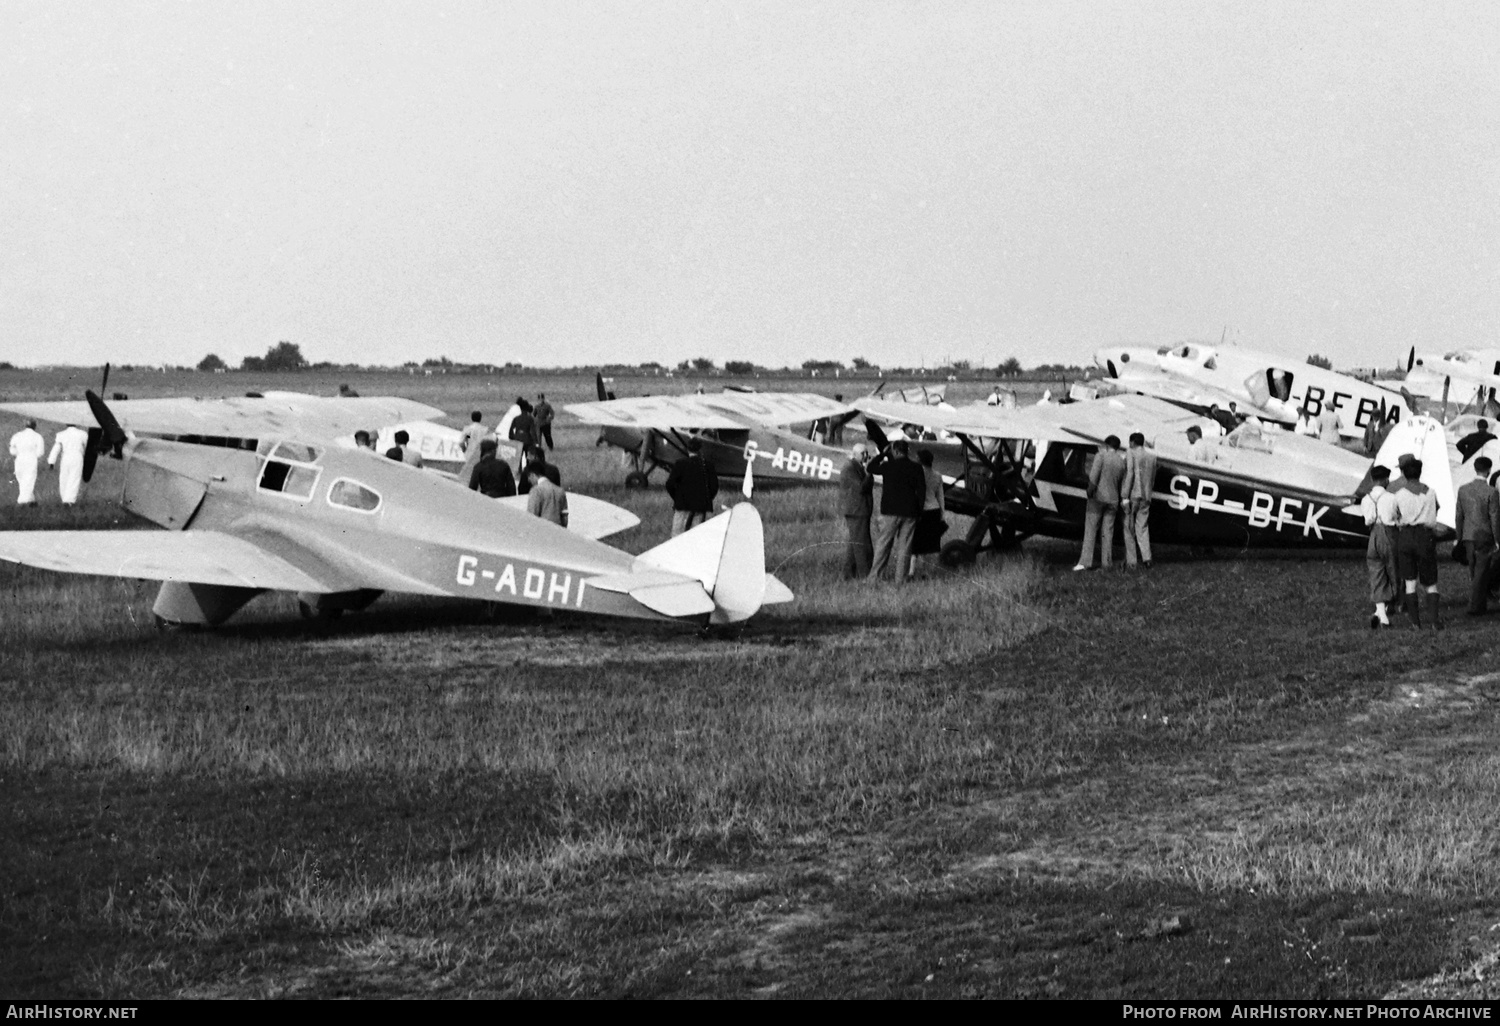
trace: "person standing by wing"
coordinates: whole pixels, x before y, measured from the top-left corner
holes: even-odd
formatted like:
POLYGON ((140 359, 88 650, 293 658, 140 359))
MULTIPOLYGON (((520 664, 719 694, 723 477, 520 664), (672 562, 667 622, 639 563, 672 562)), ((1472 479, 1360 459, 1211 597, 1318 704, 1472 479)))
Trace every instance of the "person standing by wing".
POLYGON ((1486 613, 1490 580, 1500 532, 1500 497, 1488 479, 1492 464, 1488 457, 1480 456, 1474 460, 1473 468, 1477 476, 1459 489, 1456 498, 1455 527, 1462 558, 1469 568, 1471 585, 1467 615, 1476 616, 1486 613))
POLYGON ((531 463, 526 472, 530 486, 527 501, 528 513, 565 528, 568 526, 568 505, 565 491, 558 485, 553 483, 545 473, 545 464, 531 463))
POLYGON ((26 427, 14 434, 9 441, 9 453, 13 460, 15 477, 18 487, 17 505, 26 505, 34 503, 38 464, 45 450, 44 438, 36 431, 36 420, 29 420, 26 427))
POLYGON ((1371 599, 1375 607, 1370 619, 1371 630, 1390 626, 1387 609, 1389 604, 1396 601, 1398 576, 1395 558, 1396 525, 1398 517, 1394 495, 1389 491, 1390 469, 1376 464, 1371 470, 1372 488, 1361 500, 1361 509, 1364 521, 1370 528, 1366 559, 1371 599))
POLYGON ((1403 466, 1405 485, 1394 495, 1398 521, 1396 551, 1398 568, 1403 583, 1408 616, 1414 629, 1422 627, 1421 603, 1425 600, 1431 627, 1437 630, 1444 629, 1440 617, 1435 537, 1433 530, 1437 522, 1437 499, 1430 487, 1420 481, 1423 465, 1420 459, 1412 459, 1403 466), (1419 583, 1425 594, 1418 596, 1419 583))
POLYGON ((88 443, 88 433, 74 424, 69 424, 56 436, 48 458, 49 468, 57 468, 59 472, 59 489, 61 500, 64 505, 76 504, 82 485, 84 458, 88 443))
POLYGON ((882 468, 881 525, 868 580, 878 580, 887 563, 894 560, 896 580, 905 583, 907 577, 915 528, 923 508, 925 479, 920 465, 909 458, 909 442, 905 439, 898 439, 891 444, 889 458, 882 468))
POLYGON ((479 444, 479 457, 468 479, 468 487, 488 497, 497 498, 513 496, 517 493, 517 487, 509 463, 497 458, 498 442, 492 438, 485 438, 479 444))
POLYGON ((675 463, 665 483, 665 489, 673 501, 672 537, 676 537, 705 520, 712 509, 719 485, 715 469, 701 456, 702 440, 695 436, 687 440, 688 454, 675 463))
POLYGON ((1113 559, 1113 538, 1122 496, 1121 491, 1126 472, 1126 462, 1120 451, 1120 442, 1117 436, 1109 435, 1096 455, 1089 472, 1083 546, 1080 561, 1072 570, 1079 572, 1094 569, 1095 549, 1097 540, 1101 566, 1111 568, 1113 559))
POLYGON ((555 414, 552 405, 545 399, 545 394, 539 393, 537 402, 534 409, 535 429, 537 437, 537 444, 539 449, 544 442, 548 452, 555 449, 552 436, 552 426, 555 414))
POLYGON ((1129 438, 1129 448, 1126 454, 1126 474, 1123 487, 1124 538, 1127 567, 1134 567, 1138 560, 1147 570, 1153 566, 1149 526, 1150 509, 1157 465, 1156 454, 1146 447, 1143 432, 1133 432, 1129 438))
POLYGON ((1456 447, 1460 454, 1463 462, 1471 458, 1490 441, 1494 441, 1497 437, 1489 431, 1489 422, 1484 419, 1479 419, 1473 432, 1466 435, 1456 443, 1456 447))
POLYGON ((1214 449, 1204 440, 1202 430, 1196 424, 1186 429, 1186 436, 1188 441, 1191 459, 1195 462, 1212 463, 1214 459, 1214 449))
POLYGON ((857 443, 852 447, 849 461, 843 467, 840 474, 840 509, 845 521, 847 533, 844 579, 864 578, 869 572, 873 556, 873 546, 870 529, 873 512, 873 476, 868 469, 869 456, 865 444, 857 443))

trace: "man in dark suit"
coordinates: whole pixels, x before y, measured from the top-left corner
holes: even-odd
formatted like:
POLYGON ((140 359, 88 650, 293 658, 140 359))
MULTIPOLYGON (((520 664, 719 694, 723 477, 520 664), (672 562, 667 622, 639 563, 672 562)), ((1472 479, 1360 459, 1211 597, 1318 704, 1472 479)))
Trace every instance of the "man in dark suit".
POLYGON ((1461 454, 1462 460, 1467 461, 1490 441, 1494 441, 1497 437, 1489 431, 1489 424, 1487 420, 1479 419, 1476 425, 1476 430, 1466 435, 1456 443, 1456 447, 1461 454))
POLYGON ((702 443, 698 437, 688 438, 688 454, 675 463, 665 483, 665 489, 673 501, 672 537, 676 537, 705 520, 710 512, 719 487, 716 471, 701 455, 702 443))
POLYGON ((479 445, 479 459, 471 473, 468 484, 471 490, 476 490, 488 497, 495 498, 512 496, 517 493, 517 486, 509 464, 497 458, 497 441, 492 438, 484 438, 479 445))
POLYGON ((1094 569, 1095 546, 1097 540, 1102 567, 1112 567, 1113 540, 1117 518, 1122 499, 1122 490, 1127 468, 1118 437, 1111 434, 1095 456, 1089 472, 1083 548, 1079 563, 1073 568, 1075 572, 1094 569))
POLYGON ((891 457, 882 470, 881 527, 868 580, 878 580, 888 561, 894 558, 897 581, 906 582, 915 528, 922 512, 926 481, 921 466, 909 458, 909 445, 905 439, 899 439, 891 445, 891 457))
POLYGON ((873 554, 870 526, 873 512, 873 476, 867 468, 869 458, 865 445, 861 443, 852 447, 850 459, 840 471, 840 509, 845 519, 848 537, 844 573, 845 579, 862 578, 869 573, 873 554))
POLYGON ((1475 479, 1462 486, 1456 495, 1455 529, 1470 571, 1471 582, 1468 615, 1480 615, 1486 612, 1490 578, 1500 536, 1500 496, 1487 480, 1492 466, 1488 457, 1480 456, 1474 460, 1475 479))

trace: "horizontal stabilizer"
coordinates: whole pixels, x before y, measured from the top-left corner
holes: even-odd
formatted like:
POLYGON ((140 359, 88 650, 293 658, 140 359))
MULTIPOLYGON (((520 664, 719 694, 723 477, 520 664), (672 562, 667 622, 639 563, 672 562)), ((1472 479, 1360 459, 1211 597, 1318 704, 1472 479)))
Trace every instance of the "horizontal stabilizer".
MULTIPOLYGON (((602 500, 575 493, 569 493, 567 497, 569 514, 567 527, 570 532, 592 539, 599 539, 623 532, 639 525, 640 518, 628 510, 602 500)), ((501 498, 497 501, 522 511, 527 509, 528 496, 522 495, 501 498)))
POLYGON ((795 597, 789 588, 775 576, 768 573, 765 578, 766 584, 765 596, 762 601, 762 605, 779 604, 793 601, 795 597))
MULTIPOLYGON (((753 615, 765 601, 771 577, 765 572, 763 526, 758 511, 748 503, 740 503, 728 511, 638 556, 635 566, 641 570, 653 568, 698 579, 715 604, 710 621, 719 624, 739 622, 753 615)), ((778 582, 781 592, 790 593, 778 582)))
POLYGON ((645 570, 641 572, 618 574, 589 578, 587 583, 590 588, 628 595, 654 611, 670 617, 694 616, 712 613, 716 606, 699 581, 670 572, 645 570))

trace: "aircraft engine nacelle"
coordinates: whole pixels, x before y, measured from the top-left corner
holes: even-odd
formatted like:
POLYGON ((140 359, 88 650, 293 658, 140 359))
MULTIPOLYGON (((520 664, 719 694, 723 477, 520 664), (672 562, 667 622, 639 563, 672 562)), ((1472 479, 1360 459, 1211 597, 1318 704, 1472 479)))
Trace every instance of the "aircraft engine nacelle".
POLYGON ((208 489, 210 476, 207 468, 212 451, 200 446, 150 440, 137 441, 128 455, 122 499, 125 508, 168 530, 184 530, 200 507, 208 489))

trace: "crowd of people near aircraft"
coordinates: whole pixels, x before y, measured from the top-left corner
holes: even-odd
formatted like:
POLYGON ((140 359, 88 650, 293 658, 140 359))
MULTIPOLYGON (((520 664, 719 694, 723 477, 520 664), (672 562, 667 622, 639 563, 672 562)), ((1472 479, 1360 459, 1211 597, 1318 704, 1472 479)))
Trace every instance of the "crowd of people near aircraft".
MULTIPOLYGON (((980 429, 978 446, 964 439, 963 413, 926 391, 908 407, 929 415, 887 420, 888 437, 877 429, 851 450, 836 474, 806 474, 813 457, 802 457, 796 483, 837 480, 839 514, 845 518, 846 576, 877 580, 890 568, 899 581, 914 577, 921 557, 942 547, 950 493, 968 499, 950 467, 935 465, 932 442, 959 439, 973 455, 996 454, 1007 436, 1022 440, 1028 486, 1037 473, 1043 443, 980 429), (878 503, 872 491, 877 476, 882 486, 878 503)), ((603 400, 567 408, 588 422, 629 427, 641 449, 666 440, 668 458, 651 457, 669 470, 665 488, 673 504, 672 537, 693 529, 712 514, 724 465, 710 457, 704 442, 732 451, 740 466, 757 469, 757 428, 778 431, 807 416, 801 436, 818 445, 838 444, 849 417, 884 400, 846 405, 817 396, 764 393, 603 400)), ((1116 433, 1054 438, 1054 445, 1088 449, 1076 467, 1083 546, 1074 571, 1111 566, 1116 536, 1124 542, 1126 567, 1152 567, 1152 505, 1201 512, 1212 509, 1321 537, 1327 523, 1309 501, 1304 519, 1288 518, 1286 498, 1274 519, 1269 514, 1271 498, 1256 493, 1252 502, 1225 499, 1210 481, 1208 490, 1179 474, 1165 496, 1158 478, 1158 436, 1122 428, 1116 433)), ((1265 417, 1266 397, 1246 404, 1211 390, 1203 403, 1176 402, 1201 413, 1178 437, 1187 464, 1215 466, 1231 452, 1284 452, 1276 437, 1286 432, 1369 458, 1380 452, 1398 417, 1366 396, 1344 404, 1335 381, 1322 388, 1307 384, 1300 406, 1285 408, 1292 397, 1292 373, 1272 368, 1265 371, 1270 398, 1284 405, 1286 417, 1265 417)), ((1368 533, 1373 626, 1387 625, 1394 605, 1418 622, 1418 595, 1437 595, 1430 553, 1440 531, 1436 516, 1440 498, 1421 481, 1422 460, 1408 452, 1395 467, 1375 466, 1359 509, 1368 533)), ((457 482, 490 499, 527 495, 529 513, 566 528, 567 494, 553 458, 555 410, 542 394, 533 402, 521 396, 496 430, 476 410, 459 436, 457 482)), ((1488 503, 1479 503, 1473 481, 1458 491, 1460 551, 1487 595, 1500 524, 1491 514, 1500 507, 1488 470, 1494 461, 1481 456, 1469 469, 1489 491, 1488 503)), ((66 505, 78 501, 90 433, 71 423, 56 435, 46 464, 60 472, 59 494, 66 505)), ((32 420, 9 441, 19 504, 31 504, 45 443, 32 420)), ((353 432, 354 446, 420 469, 425 458, 406 429, 394 429, 385 445, 373 429, 353 432)), ((1455 443, 1459 461, 1466 463, 1496 437, 1483 419, 1455 443)), ((1018 410, 1015 392, 997 386, 979 408, 1002 418, 1018 410)), ((1216 371, 1221 357, 1187 349, 1165 355, 1216 371)), ((1151 392, 1158 378, 1115 376, 1123 391, 1151 392)), ((1043 503, 1065 496, 1067 480, 1032 489, 1043 503)), ((1073 406, 1073 395, 1054 401, 1049 390, 1035 405, 1041 409, 1073 406)), ((770 466, 779 470, 780 448, 770 466)))

